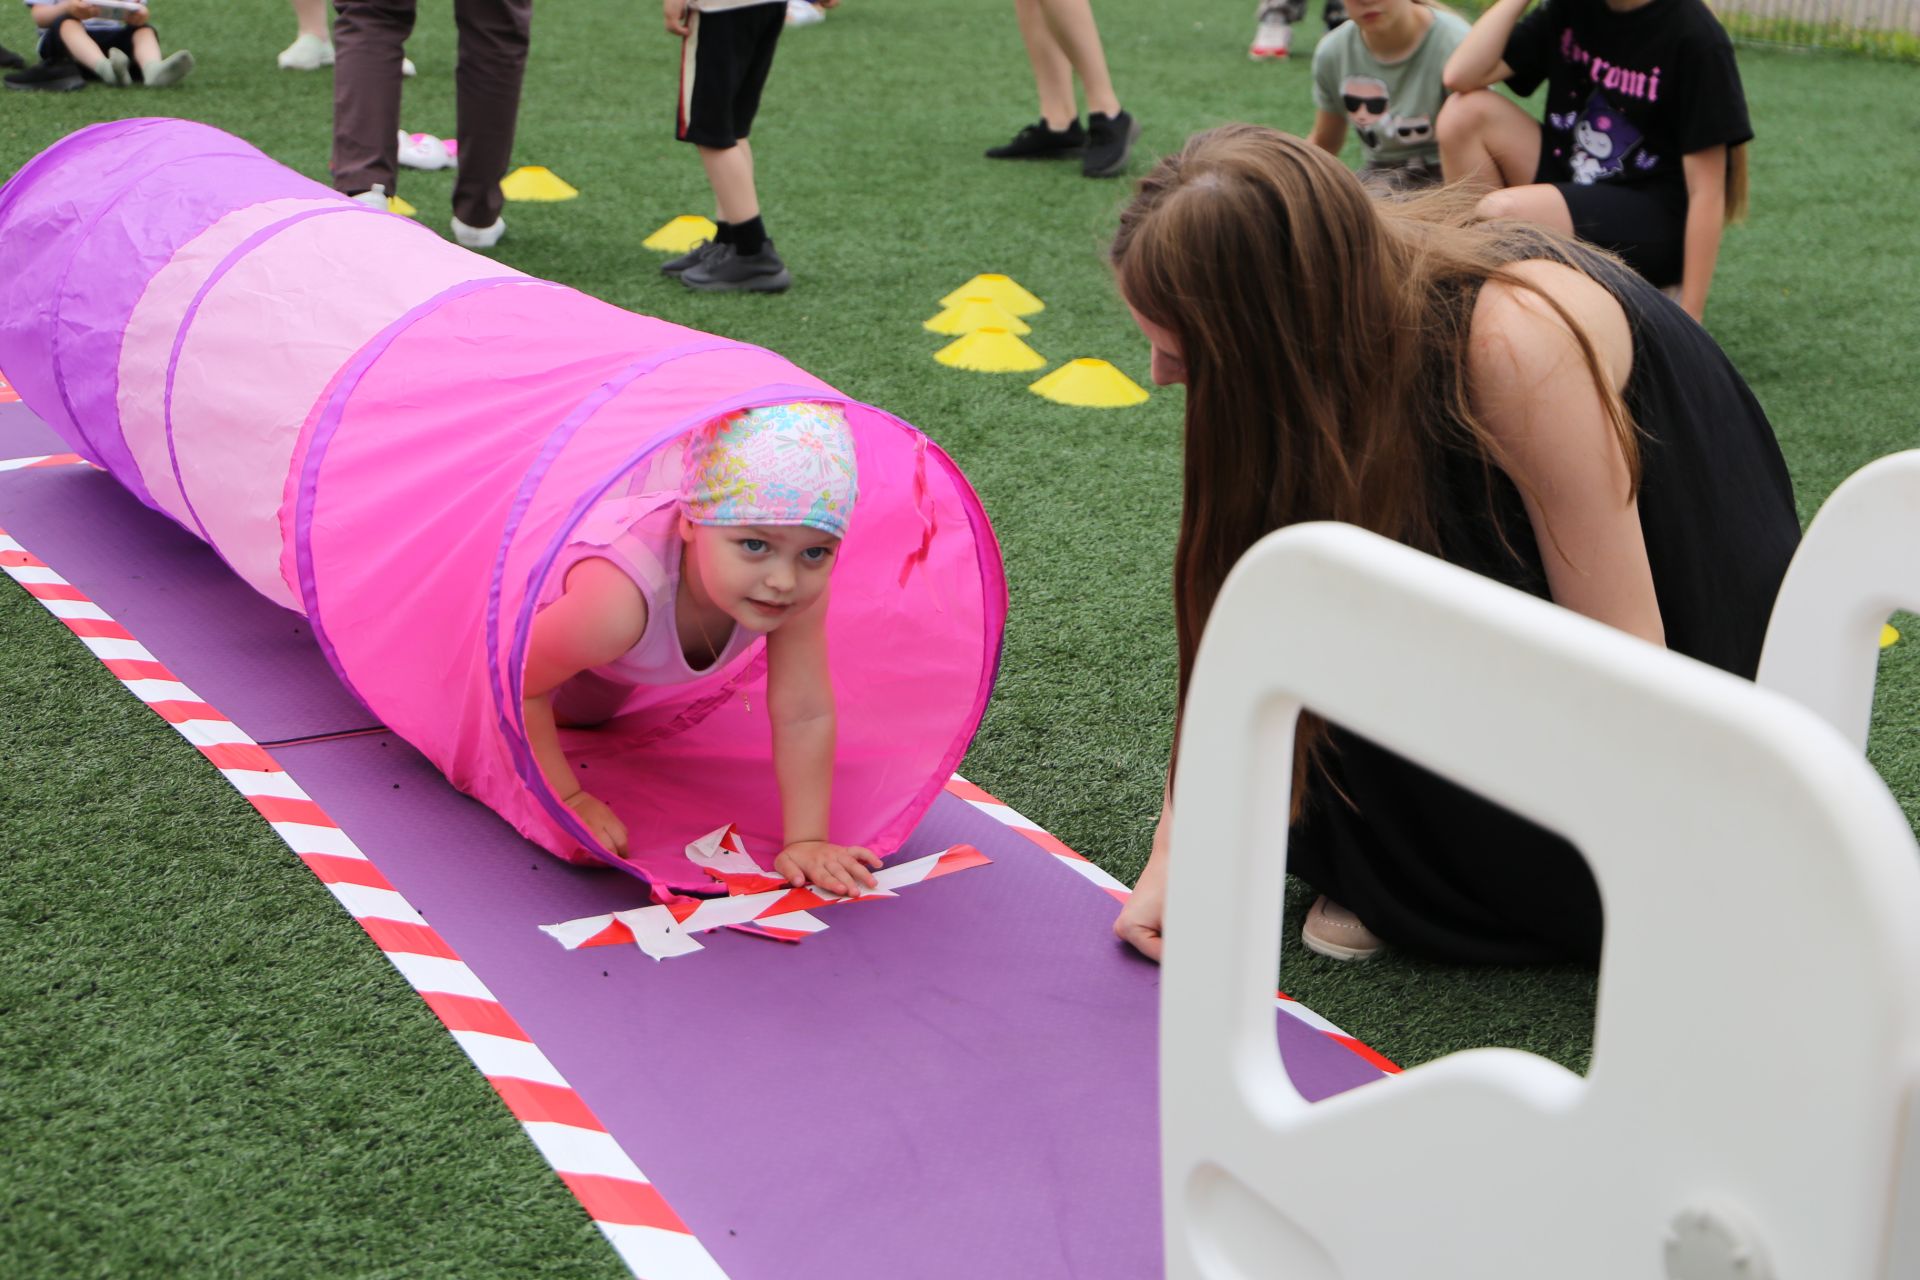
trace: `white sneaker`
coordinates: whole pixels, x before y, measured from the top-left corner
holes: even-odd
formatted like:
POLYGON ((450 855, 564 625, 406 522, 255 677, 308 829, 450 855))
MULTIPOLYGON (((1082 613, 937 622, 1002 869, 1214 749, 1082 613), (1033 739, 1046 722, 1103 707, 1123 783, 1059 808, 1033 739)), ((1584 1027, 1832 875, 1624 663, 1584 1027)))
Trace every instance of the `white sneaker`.
POLYGON ((417 68, 413 61, 409 58, 403 57, 401 72, 403 78, 411 78, 417 76, 417 68))
POLYGON ((431 135, 410 135, 402 129, 399 133, 398 162, 401 166, 430 171, 455 167, 455 160, 448 154, 444 141, 431 135))
POLYGON ((344 198, 386 212, 388 208, 388 197, 383 184, 375 184, 370 190, 344 198))
POLYGON ((1277 4, 1262 4, 1257 17, 1257 30, 1248 51, 1249 57, 1254 60, 1280 60, 1289 56, 1291 32, 1290 24, 1283 15, 1283 7, 1277 4))
POLYGON ((454 240, 463 247, 472 250, 490 249, 497 245, 505 233, 506 225, 504 217, 498 218, 489 227, 475 228, 464 223, 454 216, 451 220, 451 230, 454 240))
POLYGON ((823 9, 807 0, 788 0, 785 22, 789 25, 800 26, 816 24, 823 21, 826 15, 823 9))
POLYGON ((292 44, 278 55, 277 61, 280 69, 310 71, 333 65, 335 58, 333 46, 325 37, 302 34, 292 44))

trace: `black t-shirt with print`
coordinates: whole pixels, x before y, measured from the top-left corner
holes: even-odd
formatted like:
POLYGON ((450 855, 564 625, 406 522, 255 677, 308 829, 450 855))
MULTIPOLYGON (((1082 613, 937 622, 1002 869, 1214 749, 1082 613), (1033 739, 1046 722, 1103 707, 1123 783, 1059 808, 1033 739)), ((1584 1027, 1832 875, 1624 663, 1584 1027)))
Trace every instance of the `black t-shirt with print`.
POLYGON ((1641 185, 1683 181, 1682 156, 1719 145, 1739 145, 1753 136, 1730 38, 1701 0, 1657 0, 1626 12, 1613 11, 1604 0, 1546 0, 1515 25, 1503 57, 1513 72, 1506 83, 1520 96, 1530 95, 1543 80, 1549 84, 1537 181, 1641 185))

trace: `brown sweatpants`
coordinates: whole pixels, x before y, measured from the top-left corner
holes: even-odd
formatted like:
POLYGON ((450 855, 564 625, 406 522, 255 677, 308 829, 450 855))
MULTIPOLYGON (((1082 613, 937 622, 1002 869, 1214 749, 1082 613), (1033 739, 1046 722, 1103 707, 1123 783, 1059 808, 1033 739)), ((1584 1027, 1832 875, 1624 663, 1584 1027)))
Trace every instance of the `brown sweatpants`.
MULTIPOLYGON (((529 41, 532 0, 454 0, 459 52, 456 67, 458 174, 452 197, 453 214, 469 227, 488 227, 498 219, 504 202, 499 185, 510 159, 529 41)), ((379 185, 395 195, 404 44, 415 22, 415 0, 335 0, 334 132, 331 169, 336 189, 352 194, 379 185)))

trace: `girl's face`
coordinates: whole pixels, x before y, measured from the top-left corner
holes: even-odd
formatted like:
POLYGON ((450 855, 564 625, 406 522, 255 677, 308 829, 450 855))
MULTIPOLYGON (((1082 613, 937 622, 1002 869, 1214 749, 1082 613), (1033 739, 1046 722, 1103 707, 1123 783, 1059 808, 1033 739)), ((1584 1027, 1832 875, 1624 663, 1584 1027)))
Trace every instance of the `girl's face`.
POLYGON ((1363 32, 1384 29, 1395 29, 1410 16, 1415 0, 1354 0, 1348 6, 1348 15, 1363 32))
POLYGON ((697 524, 681 517, 681 533, 687 548, 687 569, 705 597, 744 628, 759 633, 771 632, 815 602, 826 591, 840 540, 807 526, 721 526, 697 524))
POLYGON ((1168 330, 1148 319, 1129 303, 1129 309, 1136 324, 1151 345, 1152 352, 1150 369, 1152 381, 1161 386, 1184 384, 1186 380, 1186 367, 1178 341, 1168 330))

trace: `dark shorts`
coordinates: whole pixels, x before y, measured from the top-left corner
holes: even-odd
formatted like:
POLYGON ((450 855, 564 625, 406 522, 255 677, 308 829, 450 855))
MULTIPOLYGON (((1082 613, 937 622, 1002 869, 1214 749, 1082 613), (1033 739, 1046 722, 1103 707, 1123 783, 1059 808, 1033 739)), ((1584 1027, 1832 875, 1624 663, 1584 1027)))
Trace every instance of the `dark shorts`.
MULTIPOLYGON (((38 51, 41 62, 49 64, 73 64, 73 59, 60 35, 61 30, 65 23, 80 21, 68 16, 64 16, 41 34, 38 51)), ((107 31, 91 31, 87 32, 104 54, 117 48, 133 61, 133 75, 136 80, 141 79, 141 72, 133 51, 134 27, 124 26, 117 30, 107 31)), ((93 68, 82 68, 89 75, 93 68)), ((147 29, 155 30, 149 23, 147 29)))
POLYGON ((1587 185, 1543 179, 1560 191, 1566 201, 1576 235, 1584 241, 1615 253, 1657 288, 1679 283, 1682 276, 1687 199, 1685 186, 1676 182, 1629 187, 1603 183, 1587 185))
POLYGON ((683 42, 677 133, 679 139, 710 148, 727 149, 748 136, 785 22, 786 4, 775 2, 710 13, 696 11, 690 15, 691 33, 683 42))
POLYGON ((1373 195, 1392 195, 1416 192, 1441 185, 1443 177, 1437 165, 1428 165, 1422 158, 1416 157, 1404 165, 1364 165, 1357 172, 1363 186, 1373 195))

